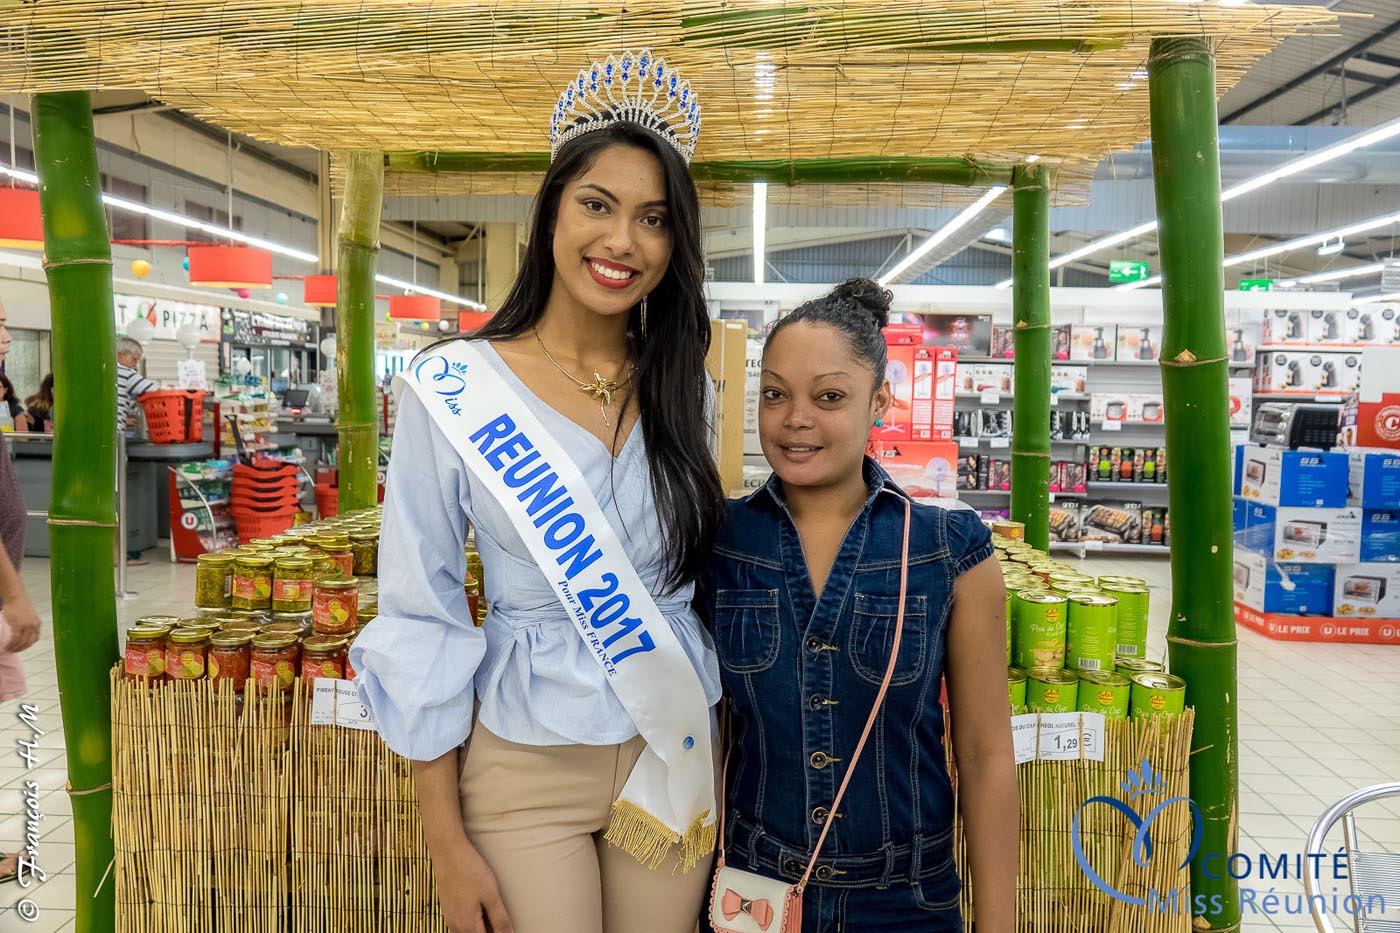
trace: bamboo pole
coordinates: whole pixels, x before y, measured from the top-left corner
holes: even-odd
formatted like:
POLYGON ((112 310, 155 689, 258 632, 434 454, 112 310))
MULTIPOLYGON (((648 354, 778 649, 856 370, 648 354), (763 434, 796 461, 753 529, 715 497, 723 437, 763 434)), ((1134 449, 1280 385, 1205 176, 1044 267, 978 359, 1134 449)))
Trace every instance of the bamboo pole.
POLYGON ((1011 502, 1011 519, 1025 524, 1025 539, 1031 546, 1048 551, 1051 333, 1050 326, 1048 228, 1050 178, 1047 166, 1035 164, 1017 168, 1013 173, 1013 306, 1015 350, 1011 502))
POLYGON ((336 313, 339 404, 339 510, 343 512, 377 505, 379 442, 374 373, 375 267, 378 251, 384 175, 384 153, 377 151, 351 151, 344 153, 347 174, 338 234, 338 290, 336 313))
POLYGON ((36 94, 32 106, 35 160, 39 180, 53 333, 53 358, 58 399, 53 459, 53 481, 49 515, 53 627, 73 818, 76 865, 76 932, 91 933, 114 930, 115 883, 107 876, 115 858, 111 833, 112 810, 111 701, 107 676, 118 655, 112 558, 114 553, 116 406, 115 334, 110 246, 101 196, 89 94, 83 92, 36 94))
POLYGON ((1203 813, 1204 833, 1200 853, 1192 866, 1192 893, 1220 897, 1226 907, 1219 913, 1196 918, 1196 930, 1238 930, 1240 923, 1237 883, 1225 873, 1204 871, 1205 856, 1216 852, 1229 856, 1236 849, 1238 784, 1235 627, 1232 610, 1232 539, 1227 351, 1223 307, 1223 245, 1214 60, 1207 40, 1189 38, 1154 40, 1149 64, 1154 177, 1162 261, 1164 322, 1161 359, 1167 445, 1176 477, 1191 477, 1169 486, 1169 509, 1173 520, 1171 621, 1168 639, 1171 671, 1187 680, 1186 703, 1197 710, 1190 792, 1203 813))

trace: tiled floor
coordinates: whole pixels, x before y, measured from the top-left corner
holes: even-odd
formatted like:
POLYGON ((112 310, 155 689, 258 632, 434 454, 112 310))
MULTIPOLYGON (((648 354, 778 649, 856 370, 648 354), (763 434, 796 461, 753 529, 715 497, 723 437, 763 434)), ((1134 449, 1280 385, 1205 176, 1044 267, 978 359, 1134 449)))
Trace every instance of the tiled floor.
MULTIPOLYGON (((1328 806, 1357 788, 1400 778, 1400 650, 1376 646, 1310 645, 1274 642, 1247 630, 1239 631, 1241 719, 1241 852, 1275 856, 1302 852, 1311 824, 1328 806)), ((64 786, 63 751, 51 631, 23 657, 30 685, 29 701, 38 707, 38 724, 43 730, 34 770, 27 772, 14 743, 29 730, 16 718, 16 703, 0 705, 0 796, 0 850, 15 846, 24 834, 22 782, 29 779, 39 784, 41 813, 39 857, 49 880, 26 891, 11 883, 0 888, 0 931, 24 930, 41 933, 72 928, 74 892, 72 828, 64 786), (39 910, 32 923, 21 923, 14 906, 25 898, 39 910)), ((193 588, 193 568, 159 561, 132 571, 128 585, 139 597, 118 602, 119 621, 124 625, 143 613, 188 608, 193 588)), ((1159 558, 1095 558, 1082 563, 1091 573, 1132 573, 1154 584, 1151 644, 1159 654, 1164 649, 1169 603, 1168 562, 1159 558)), ((1400 852, 1400 802, 1378 806, 1358 822, 1364 836, 1379 849, 1400 852)), ((1249 933, 1286 929, 1314 929, 1307 916, 1266 916, 1247 912, 1243 929, 1249 933)), ((42 615, 48 617, 48 562, 33 559, 25 564, 24 576, 42 615)), ((1278 895, 1301 894, 1301 885, 1292 881, 1267 882, 1278 895)))

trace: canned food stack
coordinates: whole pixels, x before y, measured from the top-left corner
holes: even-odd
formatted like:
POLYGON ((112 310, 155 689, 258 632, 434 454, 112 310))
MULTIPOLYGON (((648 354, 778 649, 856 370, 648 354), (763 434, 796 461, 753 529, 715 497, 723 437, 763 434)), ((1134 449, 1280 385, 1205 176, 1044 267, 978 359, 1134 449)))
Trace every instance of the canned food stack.
POLYGON ((992 522, 993 542, 1006 584, 1008 691, 1013 714, 1036 713, 1094 712, 1117 719, 1179 714, 1183 711, 1185 683, 1146 657, 1149 592, 1143 580, 1131 576, 1090 576, 1024 543, 1024 528, 1018 522, 992 522))
POLYGON ((193 614, 144 616, 128 630, 124 663, 125 677, 153 684, 171 680, 227 680, 240 698, 251 680, 259 690, 289 693, 296 678, 354 678, 347 649, 360 630, 377 615, 379 510, 375 508, 289 528, 279 535, 252 539, 233 550, 202 555, 198 557, 193 614))

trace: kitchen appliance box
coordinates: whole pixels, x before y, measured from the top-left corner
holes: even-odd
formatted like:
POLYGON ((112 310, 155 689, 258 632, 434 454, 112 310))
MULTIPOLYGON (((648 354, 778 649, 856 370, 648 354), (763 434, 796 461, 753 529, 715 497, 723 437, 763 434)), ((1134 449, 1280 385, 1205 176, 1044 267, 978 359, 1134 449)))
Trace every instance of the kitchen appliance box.
POLYGON ((1239 495, 1248 500, 1275 506, 1329 508, 1339 508, 1348 505, 1349 458, 1345 453, 1253 446, 1243 449, 1239 495))
POLYGON ((1066 393, 1080 395, 1087 394, 1088 372, 1088 366, 1062 365, 1051 365, 1051 387, 1052 393, 1066 393))
POLYGON ((1335 351, 1331 350, 1277 349, 1262 353, 1255 366, 1254 391, 1261 394, 1286 394, 1304 396, 1344 396, 1358 388, 1362 375, 1362 358, 1359 352, 1335 351))
POLYGON ((975 363, 959 362, 956 367, 957 379, 957 391, 961 393, 983 392, 993 389, 1002 395, 1010 396, 1013 390, 1013 363, 975 363))
POLYGON ((1339 618, 1358 617, 1400 619, 1400 564, 1367 563, 1337 566, 1332 613, 1339 618))
POLYGON ((1081 527, 1083 504, 1073 500, 1058 500, 1049 506, 1049 540, 1060 542, 1079 542, 1081 535, 1081 527))
POLYGON ((1355 563, 1359 561, 1361 530, 1361 510, 1357 508, 1311 508, 1279 507, 1258 503, 1249 503, 1244 530, 1235 535, 1236 543, 1245 548, 1264 554, 1273 560, 1291 563, 1355 563))
POLYGON ((1228 382, 1230 412, 1229 423, 1231 427, 1249 427, 1252 421, 1252 377, 1229 377, 1228 382))
POLYGON ((1346 399, 1341 418, 1341 442, 1354 447, 1400 449, 1400 346, 1387 347, 1368 347, 1362 351, 1362 378, 1358 391, 1346 399))
POLYGON ((1164 408, 1163 397, 1158 394, 1108 393, 1092 393, 1090 401, 1090 417, 1093 422, 1098 423, 1117 421, 1131 424, 1144 423, 1162 423, 1164 419, 1164 408))
POLYGON ((1363 509, 1361 530, 1360 559, 1362 563, 1381 562, 1400 562, 1400 509, 1390 510, 1363 509))
POLYGON ((1148 362, 1159 359, 1162 329, 1160 325, 1148 326, 1122 325, 1117 328, 1116 361, 1137 361, 1148 362))
POLYGON ((1117 329, 1116 325, 1085 325, 1071 325, 1070 332, 1069 359, 1077 361, 1097 361, 1114 360, 1117 329))
POLYGON ((1394 308, 1363 308, 1339 309, 1290 310, 1276 309, 1265 313, 1262 343, 1272 346, 1291 345, 1322 348, 1329 347, 1349 348, 1361 345, 1384 345, 1400 341, 1396 328, 1399 316, 1394 308))
POLYGON ((1348 496, 1346 503, 1372 509, 1400 509, 1400 451, 1384 449, 1380 450, 1356 448, 1348 451, 1349 465, 1348 496))
POLYGON ((1278 563, 1254 551, 1235 550, 1233 572, 1234 600, 1260 612, 1296 614, 1329 615, 1333 609, 1334 566, 1322 564, 1278 563))

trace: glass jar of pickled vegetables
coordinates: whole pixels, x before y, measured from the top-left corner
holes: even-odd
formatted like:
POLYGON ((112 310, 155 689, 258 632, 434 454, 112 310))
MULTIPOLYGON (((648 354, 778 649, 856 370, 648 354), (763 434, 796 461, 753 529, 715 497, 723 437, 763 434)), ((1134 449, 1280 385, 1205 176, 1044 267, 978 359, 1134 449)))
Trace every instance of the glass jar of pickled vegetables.
POLYGON ((240 632, 252 635, 260 632, 263 624, 255 620, 243 619, 235 619, 224 620, 220 627, 220 632, 240 632))
POLYGON ((156 626, 164 626, 167 630, 180 627, 181 618, 177 616, 160 614, 153 614, 139 617, 133 625, 145 627, 156 626))
POLYGON ((232 585, 235 557, 222 553, 206 553, 198 556, 196 568, 195 605, 201 608, 229 608, 231 604, 232 585))
POLYGON ((305 640, 302 647, 301 675, 303 680, 310 682, 317 678, 344 679, 349 640, 345 636, 325 635, 313 635, 305 640))
POLYGON ((242 693, 251 668, 251 646, 255 636, 251 631, 222 631, 211 636, 208 654, 208 678, 213 681, 229 680, 235 693, 242 693))
POLYGON ((264 633, 254 638, 252 642, 250 665, 250 676, 259 689, 265 691, 271 688, 284 692, 290 689, 296 676, 300 657, 300 648, 296 636, 288 634, 264 633))
POLYGON ((274 613, 271 618, 271 624, 296 625, 302 636, 312 633, 312 614, 309 608, 305 611, 295 612, 284 612, 274 613))
POLYGON ((323 539, 320 546, 322 551, 333 561, 337 571, 343 576, 350 577, 354 575, 354 556, 352 548, 348 541, 344 543, 332 542, 323 539))
POLYGON ((306 634, 299 624, 284 622, 276 622, 263 625, 260 630, 260 634, 289 635, 299 640, 306 634))
POLYGON ((313 548, 301 556, 311 561, 313 566, 313 576, 317 578, 324 576, 340 574, 340 564, 338 560, 318 548, 313 548))
POLYGON ((166 639, 170 629, 165 626, 156 625, 144 626, 139 624, 128 628, 124 660, 124 674, 126 678, 135 680, 145 678, 152 682, 165 680, 166 658, 166 639))
POLYGON ((205 677, 207 653, 210 637, 208 631, 204 629, 179 628, 171 631, 166 638, 166 674, 172 680, 197 680, 205 677))
POLYGON ((311 606, 313 591, 313 573, 312 562, 308 559, 296 557, 285 557, 275 561, 271 606, 274 613, 308 611, 311 606))
POLYGON ((265 610, 270 608, 273 578, 273 560, 270 556, 255 555, 239 557, 235 562, 231 599, 232 608, 240 610, 265 610))
POLYGON ((473 621, 477 620, 480 601, 480 590, 479 583, 473 575, 469 573, 465 576, 464 587, 469 608, 470 617, 473 621))
POLYGON ((349 541, 353 556, 353 573, 357 576, 373 576, 377 573, 378 551, 379 536, 377 532, 359 531, 352 531, 349 536, 349 541))
POLYGON ((312 614, 314 631, 319 634, 345 635, 355 631, 358 611, 358 588, 353 578, 337 577, 322 577, 316 583, 312 614))

